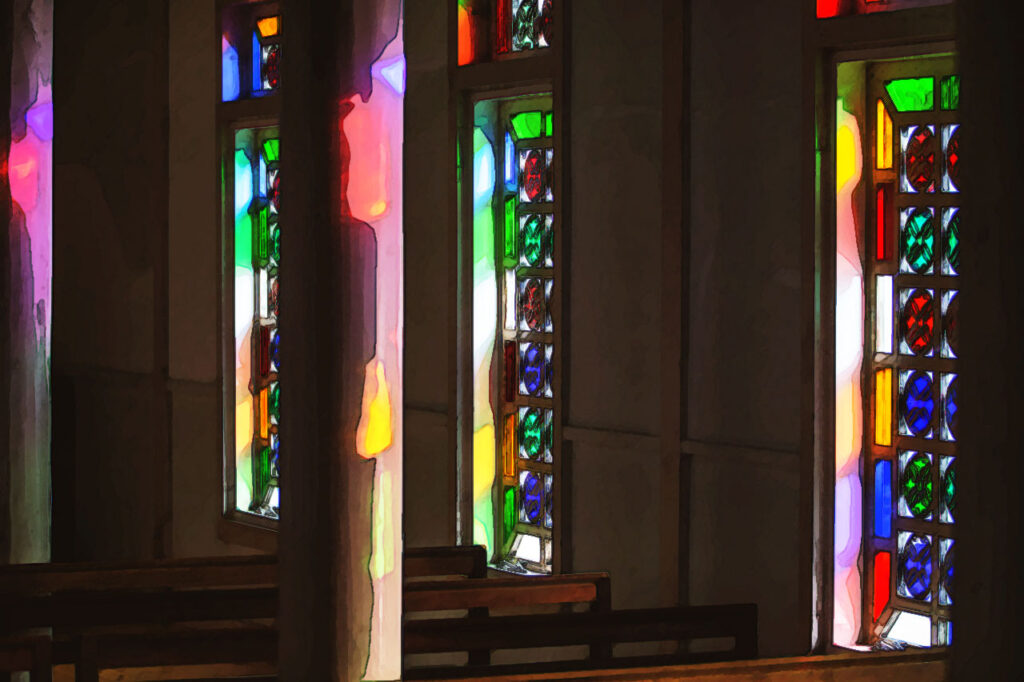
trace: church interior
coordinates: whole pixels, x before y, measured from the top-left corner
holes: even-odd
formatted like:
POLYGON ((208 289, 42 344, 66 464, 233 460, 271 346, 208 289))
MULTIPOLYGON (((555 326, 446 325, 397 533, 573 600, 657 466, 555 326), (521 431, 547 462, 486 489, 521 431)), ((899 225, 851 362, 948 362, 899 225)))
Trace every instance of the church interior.
POLYGON ((1017 341, 1024 333, 1024 231, 1014 213, 1020 176, 1023 51, 1006 3, 993 0, 322 0, 10 0, 0 13, 0 208, 7 237, 0 241, 0 589, 0 680, 218 680, 1021 680, 1022 508, 1020 501, 1024 366, 1017 341), (970 158, 960 176, 960 126, 970 158))

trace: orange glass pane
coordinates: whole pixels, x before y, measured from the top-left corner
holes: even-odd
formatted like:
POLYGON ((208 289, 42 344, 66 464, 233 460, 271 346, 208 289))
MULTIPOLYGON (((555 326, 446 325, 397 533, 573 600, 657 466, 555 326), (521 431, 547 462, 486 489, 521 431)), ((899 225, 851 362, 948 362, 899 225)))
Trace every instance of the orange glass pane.
POLYGON ((892 445, 892 368, 886 368, 875 371, 875 441, 876 445, 888 446, 892 445))
POLYGON ((882 99, 878 99, 876 108, 877 110, 876 133, 876 168, 881 169, 892 169, 893 159, 892 120, 882 99))
POLYGON ((460 5, 458 8, 458 65, 464 65, 473 62, 474 58, 474 54, 470 19, 468 9, 460 5))
POLYGON ((257 27, 261 37, 265 38, 278 35, 280 22, 278 16, 273 16, 262 19, 257 22, 257 27))
POLYGON ((515 477, 516 440, 515 435, 515 425, 516 419, 514 413, 506 415, 504 424, 503 443, 503 472, 505 477, 515 477))
POLYGON ((259 415, 259 434, 261 439, 268 439, 269 435, 268 414, 268 388, 263 388, 259 394, 259 405, 258 409, 259 415))

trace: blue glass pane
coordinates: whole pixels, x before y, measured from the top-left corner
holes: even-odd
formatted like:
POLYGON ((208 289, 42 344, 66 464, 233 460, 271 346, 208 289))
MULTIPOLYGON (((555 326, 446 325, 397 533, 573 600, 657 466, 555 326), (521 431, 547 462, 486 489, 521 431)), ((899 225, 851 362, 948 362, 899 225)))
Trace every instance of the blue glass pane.
POLYGON ((909 596, 915 599, 923 600, 927 597, 930 591, 932 571, 931 550, 931 541, 929 537, 915 534, 908 539, 900 555, 900 572, 901 580, 909 596))
POLYGON ((270 350, 271 360, 274 371, 279 371, 279 333, 277 329, 275 329, 270 343, 270 350))
POLYGON ((946 424, 949 433, 950 439, 957 440, 958 430, 958 378, 953 378, 946 389, 944 400, 944 408, 946 424))
POLYGON ((878 460, 875 464, 874 492, 875 496, 874 511, 874 532, 876 537, 890 538, 892 534, 892 492, 891 488, 892 474, 892 462, 888 460, 878 460))
POLYGON ((932 379, 926 372, 915 371, 909 378, 905 385, 901 399, 902 419, 913 436, 926 437, 930 431, 935 407, 932 388, 932 379))
POLYGON ((520 520, 536 525, 540 520, 542 508, 542 494, 543 486, 540 475, 533 472, 524 472, 520 485, 520 498, 522 502, 520 520))
POLYGON ((222 43, 222 101, 232 101, 237 100, 240 94, 239 61, 237 50, 224 39, 222 43))
POLYGON ((505 155, 504 159, 505 169, 504 173, 505 177, 505 186, 507 191, 514 191, 516 188, 515 165, 515 147, 510 134, 506 130, 505 141, 505 155))
POLYGON ((522 385, 528 395, 542 396, 547 383, 548 366, 544 347, 540 344, 529 344, 523 352, 521 363, 521 379, 522 385))
POLYGON ((261 60, 261 47, 257 32, 253 30, 252 37, 252 72, 251 89, 254 94, 259 93, 262 89, 261 60))

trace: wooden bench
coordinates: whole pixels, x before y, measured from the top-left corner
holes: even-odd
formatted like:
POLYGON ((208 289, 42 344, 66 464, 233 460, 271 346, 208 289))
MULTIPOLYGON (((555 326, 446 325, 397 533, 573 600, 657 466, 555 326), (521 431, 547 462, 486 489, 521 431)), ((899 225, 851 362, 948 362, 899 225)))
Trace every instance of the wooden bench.
POLYGON ((52 661, 51 642, 49 636, 26 636, 23 637, 0 638, 0 679, 10 680, 10 673, 21 672, 29 672, 31 682, 52 682, 52 661))
POLYGON ((757 607, 752 604, 737 605, 688 607, 507 616, 494 616, 484 619, 441 619, 408 621, 403 624, 403 647, 407 654, 443 653, 461 651, 574 646, 605 642, 609 648, 595 655, 594 648, 586 659, 563 660, 544 663, 452 666, 409 668, 403 679, 430 679, 609 668, 649 666, 753 658, 757 656, 757 607), (677 642, 677 653, 614 657, 610 653, 614 644, 677 642), (691 652, 687 643, 726 638, 732 640, 729 648, 713 651, 691 652))
POLYGON ((468 578, 485 578, 487 573, 487 557, 485 548, 478 545, 469 546, 405 548, 403 552, 403 575, 406 580, 431 577, 452 576, 464 576, 468 578))

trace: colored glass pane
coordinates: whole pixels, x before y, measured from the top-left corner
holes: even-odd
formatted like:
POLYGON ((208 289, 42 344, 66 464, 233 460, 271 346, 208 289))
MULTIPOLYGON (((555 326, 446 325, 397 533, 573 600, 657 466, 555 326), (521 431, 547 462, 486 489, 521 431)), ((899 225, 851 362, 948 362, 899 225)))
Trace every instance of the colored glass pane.
POLYGON ((943 410, 945 426, 944 440, 958 440, 958 377, 947 375, 948 379, 948 384, 945 388, 943 400, 943 410))
POLYGON ((519 311, 520 329, 525 331, 542 332, 546 330, 547 322, 547 308, 544 281, 538 278, 531 278, 521 282, 519 288, 519 311))
POLYGON ((876 317, 876 336, 875 351, 888 354, 893 352, 893 277, 889 275, 877 275, 875 289, 876 295, 875 313, 876 317))
POLYGON ((927 355, 932 350, 934 325, 934 301, 931 293, 925 289, 915 289, 909 296, 904 305, 901 316, 901 326, 904 342, 909 350, 916 355, 927 355))
POLYGON ((278 35, 279 30, 280 18, 277 16, 272 16, 261 19, 257 21, 257 27, 261 37, 265 38, 278 35))
POLYGON ((931 111, 934 107, 934 80, 931 76, 921 78, 908 78, 892 80, 886 83, 885 88, 898 112, 931 111))
POLYGON ((521 140, 541 137, 543 133, 543 114, 539 111, 531 111, 511 115, 510 120, 517 139, 521 140))
POLYGON ((505 187, 507 191, 514 191, 516 188, 516 169, 515 146, 510 133, 506 130, 505 135, 504 166, 504 173, 505 187))
POLYGON ((550 267, 552 253, 550 217, 539 214, 531 214, 520 219, 521 239, 522 243, 521 264, 531 267, 550 267))
MULTIPOLYGON (((550 46, 552 37, 552 0, 511 0, 511 47, 513 51, 520 51, 550 46)), ((499 0, 501 6, 509 0, 499 0)))
POLYGON ((521 504, 519 520, 534 525, 540 524, 543 507, 543 482, 540 475, 531 471, 525 471, 520 474, 520 494, 521 504))
POLYGON ((503 528, 505 538, 510 538, 515 528, 516 516, 515 486, 508 486, 504 489, 503 512, 503 528))
POLYGON ((902 590, 905 596, 918 600, 926 600, 929 596, 931 587, 932 565, 931 557, 932 545, 930 536, 914 534, 907 538, 899 555, 899 573, 902 590))
POLYGON ((520 200, 528 202, 538 202, 544 200, 546 171, 543 151, 534 149, 520 154, 520 200))
POLYGON ((280 354, 279 331, 275 328, 272 333, 270 344, 270 358, 273 371, 279 371, 280 366, 279 359, 280 354))
POLYGON ((950 539, 944 539, 941 541, 942 549, 942 555, 940 560, 939 579, 939 588, 940 604, 945 605, 951 605, 953 600, 954 564, 955 542, 950 539))
POLYGON ((944 274, 959 275, 959 227, 960 217, 958 208, 944 209, 944 274))
POLYGON ((878 98, 876 106, 876 168, 881 169, 887 169, 892 168, 893 157, 892 120, 882 99, 878 98))
POLYGON ((553 492, 552 487, 554 478, 550 475, 544 475, 544 499, 543 503, 544 513, 544 526, 549 529, 553 527, 553 492))
POLYGON ((516 418, 514 413, 510 413, 505 416, 503 435, 503 447, 502 452, 503 472, 506 477, 513 477, 515 473, 516 439, 516 418))
POLYGON ((934 192, 934 175, 937 152, 937 141, 931 126, 917 126, 911 129, 904 129, 901 135, 903 150, 903 177, 901 181, 902 190, 908 192, 934 192))
POLYGON ((913 371, 906 378, 900 398, 901 420, 906 429, 906 435, 911 435, 919 437, 928 437, 931 431, 935 405, 933 394, 933 382, 929 373, 922 371, 913 371))
POLYGON ((959 106, 959 92, 960 78, 957 74, 941 77, 940 84, 940 105, 942 110, 956 110, 959 106))
POLYGON ((943 141, 945 161, 943 179, 943 192, 959 192, 959 178, 960 164, 959 147, 960 129, 959 125, 943 126, 943 141))
POLYGON ((514 268, 506 268, 503 289, 504 299, 503 303, 504 313, 504 328, 509 331, 516 331, 516 317, 517 311, 516 300, 517 292, 515 272, 514 268))
POLYGON ((876 622, 881 615, 889 601, 890 593, 891 557, 890 553, 886 551, 880 551, 875 554, 874 565, 874 589, 873 612, 874 618, 876 622))
POLYGON ((875 216, 876 220, 876 260, 882 261, 887 260, 891 254, 891 224, 890 209, 892 197, 892 187, 891 183, 879 184, 876 190, 875 216))
POLYGON ((954 291, 945 293, 948 298, 944 304, 943 325, 944 351, 943 355, 947 357, 959 357, 958 325, 959 309, 959 299, 958 292, 954 291))
POLYGON ((258 409, 259 423, 259 436, 263 439, 267 439, 269 435, 269 428, 268 389, 264 388, 259 393, 258 409))
POLYGON ((516 218, 515 214, 516 204, 516 200, 514 195, 505 199, 504 208, 504 258, 514 262, 518 256, 518 241, 516 233, 516 218))
POLYGON ((495 51, 499 54, 507 53, 510 49, 511 45, 511 32, 512 28, 511 15, 511 0, 497 0, 497 27, 495 39, 495 51))
POLYGON ((886 368, 875 371, 875 444, 886 446, 892 445, 892 368, 886 368))
POLYGON ((905 213, 901 233, 901 248, 904 260, 904 271, 910 270, 918 274, 924 274, 931 271, 934 253, 935 240, 933 214, 930 210, 917 208, 905 213))
POLYGON ((892 461, 883 459, 875 461, 874 480, 874 533, 876 537, 887 538, 892 537, 892 461))
POLYGON ((279 382, 274 382, 271 386, 268 405, 269 415, 272 422, 276 424, 280 418, 280 393, 279 382))
POLYGON ((504 342, 504 377, 505 389, 504 393, 506 402, 514 402, 516 391, 516 380, 518 376, 516 371, 517 361, 517 352, 515 342, 511 341, 504 342))
POLYGON ((949 458, 945 470, 942 474, 942 496, 944 511, 944 521, 951 523, 955 519, 956 505, 956 460, 949 458))
POLYGON ((277 44, 266 46, 261 47, 261 68, 262 88, 265 90, 271 90, 276 89, 279 85, 280 59, 281 47, 277 44))
POLYGON ((238 99, 240 95, 240 83, 239 58, 237 49, 231 44, 226 35, 222 39, 222 101, 233 101, 238 99))
POLYGON ((520 409, 520 456, 537 461, 551 462, 552 428, 551 411, 545 409, 532 407, 520 409))
POLYGON ((263 141, 262 149, 264 156, 267 162, 274 162, 279 161, 280 144, 278 138, 271 138, 263 141))
POLYGON ((520 390, 526 394, 539 397, 544 395, 549 385, 550 366, 544 344, 531 343, 522 345, 521 372, 521 383, 520 390))
POLYGON ((921 452, 911 456, 903 465, 900 480, 900 492, 902 500, 901 511, 908 513, 919 519, 923 519, 929 516, 932 508, 933 500, 932 468, 930 458, 921 452))

